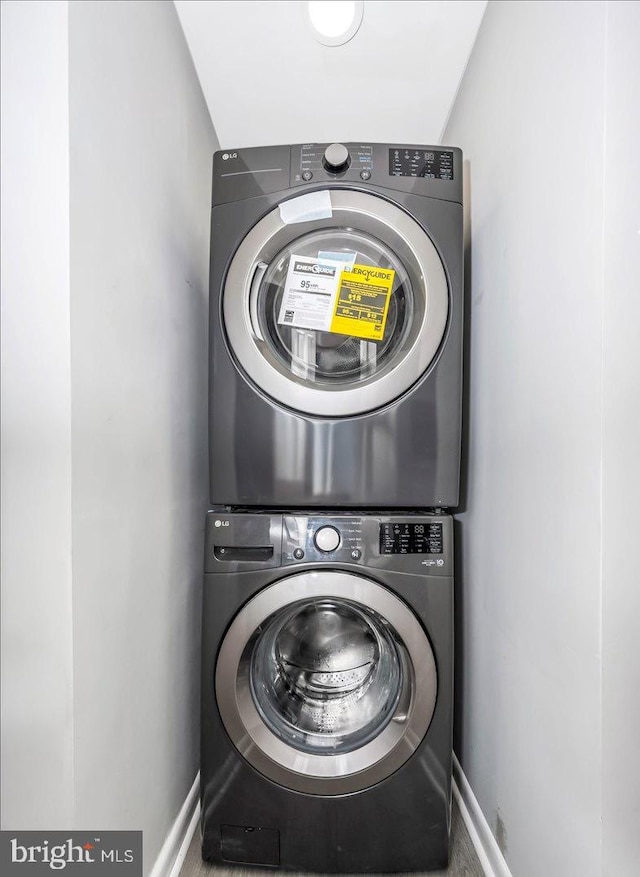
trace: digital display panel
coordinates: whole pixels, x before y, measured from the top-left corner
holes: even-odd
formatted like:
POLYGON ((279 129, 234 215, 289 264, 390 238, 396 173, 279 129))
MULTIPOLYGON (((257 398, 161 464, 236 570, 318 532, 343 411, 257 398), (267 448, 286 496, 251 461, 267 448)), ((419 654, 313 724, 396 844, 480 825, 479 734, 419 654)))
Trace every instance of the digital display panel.
POLYGON ((443 541, 443 523, 430 523, 426 521, 418 522, 402 522, 384 523, 380 525, 380 553, 384 555, 399 554, 442 554, 444 550, 443 541))
POLYGON ((454 155, 452 151, 430 150, 397 147, 389 150, 389 174, 393 176, 412 177, 419 177, 431 179, 454 180, 454 164, 453 159, 454 155))

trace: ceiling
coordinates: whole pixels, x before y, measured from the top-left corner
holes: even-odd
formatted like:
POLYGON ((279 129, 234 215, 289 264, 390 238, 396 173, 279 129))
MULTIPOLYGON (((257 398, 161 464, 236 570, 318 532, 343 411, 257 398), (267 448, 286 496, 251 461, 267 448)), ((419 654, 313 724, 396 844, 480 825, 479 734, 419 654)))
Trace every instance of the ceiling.
POLYGON ((486 0, 459 0, 444 2, 424 0, 365 0, 362 26, 351 41, 339 47, 322 45, 314 37, 306 15, 306 2, 297 0, 174 0, 222 149, 284 143, 366 140, 364 141, 438 144, 454 100, 486 7, 486 0))

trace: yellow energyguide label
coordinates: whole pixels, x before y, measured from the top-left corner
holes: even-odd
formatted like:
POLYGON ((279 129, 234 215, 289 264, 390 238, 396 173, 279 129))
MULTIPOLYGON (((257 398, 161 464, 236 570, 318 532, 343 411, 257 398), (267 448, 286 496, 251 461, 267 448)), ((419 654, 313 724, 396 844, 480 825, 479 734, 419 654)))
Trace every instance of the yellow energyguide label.
POLYGON ((352 268, 343 270, 340 277, 330 329, 331 332, 350 335, 368 340, 379 340, 383 337, 395 274, 394 270, 365 265, 354 264, 352 268))

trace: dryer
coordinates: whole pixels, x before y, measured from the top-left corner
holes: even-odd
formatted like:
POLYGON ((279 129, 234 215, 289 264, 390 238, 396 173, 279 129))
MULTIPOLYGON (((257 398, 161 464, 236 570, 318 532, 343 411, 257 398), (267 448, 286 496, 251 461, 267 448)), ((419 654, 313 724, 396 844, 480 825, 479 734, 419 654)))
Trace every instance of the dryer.
POLYGON ((462 238, 462 153, 455 147, 349 143, 269 147, 216 152, 214 158, 210 288, 210 468, 212 503, 232 506, 405 508, 454 507, 458 504, 461 416, 463 279, 462 238))
POLYGON ((397 872, 445 868, 448 860, 451 801, 453 646, 453 519, 436 512, 404 515, 341 513, 230 513, 213 510, 207 516, 203 619, 201 756, 202 858, 215 863, 322 872, 397 872))

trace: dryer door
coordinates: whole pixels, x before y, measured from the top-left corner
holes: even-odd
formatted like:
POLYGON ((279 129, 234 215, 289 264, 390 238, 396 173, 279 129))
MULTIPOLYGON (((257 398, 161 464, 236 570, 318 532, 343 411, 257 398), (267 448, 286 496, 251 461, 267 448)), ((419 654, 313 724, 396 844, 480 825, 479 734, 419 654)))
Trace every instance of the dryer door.
POLYGON ((307 213, 296 218, 295 204, 309 195, 285 202, 285 217, 278 206, 255 225, 235 253, 226 276, 222 299, 222 316, 228 342, 237 362, 254 383, 274 400, 299 412, 328 417, 347 417, 377 409, 402 395, 424 374, 436 356, 445 333, 449 303, 448 286, 441 260, 427 233, 403 210, 377 196, 361 192, 333 190, 315 194, 325 206, 324 219, 310 219, 307 213), (359 285, 353 272, 348 286, 343 270, 353 269, 363 282, 359 285), (385 277, 390 285, 390 293, 384 287, 385 277))
POLYGON ((427 732, 435 708, 437 684, 435 659, 427 635, 408 606, 388 589, 360 575, 336 571, 298 573, 269 586, 252 598, 234 619, 222 643, 215 672, 216 698, 222 721, 235 746, 252 766, 281 786, 317 795, 343 794, 367 788, 393 773, 413 754, 427 732))

